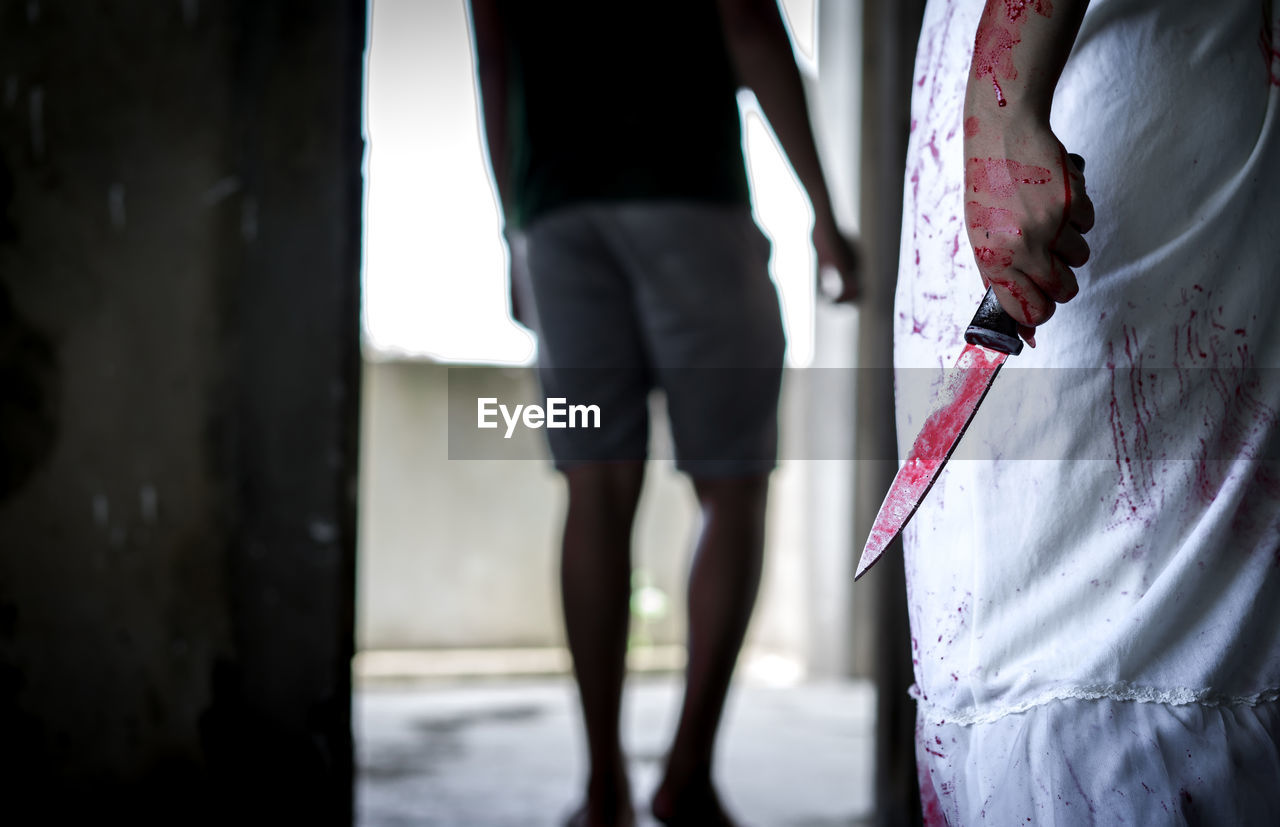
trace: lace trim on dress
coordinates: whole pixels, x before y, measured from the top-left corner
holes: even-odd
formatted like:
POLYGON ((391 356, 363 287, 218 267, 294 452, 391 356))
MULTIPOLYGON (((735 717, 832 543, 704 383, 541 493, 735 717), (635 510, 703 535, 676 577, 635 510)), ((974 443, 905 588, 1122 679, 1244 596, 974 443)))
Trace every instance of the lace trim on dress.
POLYGON ((990 723, 1005 717, 1057 701, 1074 700, 1105 700, 1174 705, 1197 704, 1210 707, 1253 706, 1280 700, 1280 688, 1267 689, 1252 695, 1238 696, 1227 695, 1210 689, 1174 688, 1160 688, 1133 684, 1126 682, 1058 687, 1046 691, 1037 696, 1013 705, 982 709, 954 710, 929 702, 915 684, 910 687, 909 693, 917 702, 920 713, 937 723, 949 723, 965 726, 990 723))

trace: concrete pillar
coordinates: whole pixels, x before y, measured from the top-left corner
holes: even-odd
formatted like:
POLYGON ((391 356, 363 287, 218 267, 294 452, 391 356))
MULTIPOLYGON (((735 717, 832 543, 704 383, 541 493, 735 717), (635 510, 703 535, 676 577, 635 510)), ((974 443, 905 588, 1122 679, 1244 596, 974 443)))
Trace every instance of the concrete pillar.
MULTIPOLYGON (((857 409, 858 468, 855 484, 855 550, 858 555, 898 465, 893 411, 892 352, 893 300, 897 273, 906 144, 908 139, 913 65, 924 5, 923 0, 906 0, 894 3, 867 2, 864 7, 861 224, 865 256, 865 283, 859 327, 857 409)), ((865 579, 859 582, 856 592, 860 623, 874 630, 861 656, 872 664, 877 691, 876 824, 902 825, 920 822, 914 755, 914 705, 905 694, 912 678, 901 546, 896 543, 865 579)))
MULTIPOLYGON (((805 372, 804 456, 821 460, 804 463, 810 508, 805 520, 810 556, 808 603, 810 633, 809 670, 814 677, 870 677, 870 665, 855 661, 855 654, 869 630, 857 621, 859 614, 853 581, 856 559, 850 552, 854 527, 849 505, 854 496, 855 416, 856 343, 860 311, 819 301, 815 309, 815 358, 812 368, 805 372)), ((817 139, 840 226, 854 230, 859 227, 859 168, 862 0, 843 0, 818 4, 818 82, 808 88, 817 139)))
POLYGON ((351 817, 350 657, 352 653, 359 330, 364 3, 351 0, 241 0, 114 4, 0 0, 0 783, 6 824, 29 807, 41 823, 226 824, 350 824, 351 817))

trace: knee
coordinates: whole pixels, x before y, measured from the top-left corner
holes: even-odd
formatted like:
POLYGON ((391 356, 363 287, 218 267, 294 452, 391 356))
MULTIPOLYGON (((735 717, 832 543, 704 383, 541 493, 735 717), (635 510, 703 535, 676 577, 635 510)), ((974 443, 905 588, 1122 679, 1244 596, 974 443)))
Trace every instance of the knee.
POLYGON ((717 511, 725 509, 737 512, 756 512, 763 513, 767 497, 768 483, 768 474, 762 474, 745 477, 723 478, 695 478, 693 482, 698 499, 704 511, 717 511))
POLYGON ((644 477, 644 462, 616 462, 586 463, 566 469, 564 473, 567 482, 571 507, 576 504, 633 511, 638 501, 644 477))

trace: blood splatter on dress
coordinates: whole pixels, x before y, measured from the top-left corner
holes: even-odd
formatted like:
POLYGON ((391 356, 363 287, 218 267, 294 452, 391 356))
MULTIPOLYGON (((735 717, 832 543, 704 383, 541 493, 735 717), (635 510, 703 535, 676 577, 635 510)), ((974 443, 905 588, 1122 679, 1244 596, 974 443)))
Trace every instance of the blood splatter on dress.
MULTIPOLYGON (((1078 270, 1081 292, 1038 331, 1038 347, 1010 360, 958 450, 904 535, 918 705, 917 754, 926 813, 954 824, 1280 823, 1280 323, 1280 17, 1269 1, 1093 0, 1056 92, 1051 125, 1068 150, 1086 157, 1089 191, 1098 212, 1089 264, 1078 270)), ((930 392, 962 347, 962 333, 983 292, 963 223, 963 99, 981 0, 932 0, 927 7, 916 63, 895 328, 899 448, 904 456, 926 415, 930 392)))

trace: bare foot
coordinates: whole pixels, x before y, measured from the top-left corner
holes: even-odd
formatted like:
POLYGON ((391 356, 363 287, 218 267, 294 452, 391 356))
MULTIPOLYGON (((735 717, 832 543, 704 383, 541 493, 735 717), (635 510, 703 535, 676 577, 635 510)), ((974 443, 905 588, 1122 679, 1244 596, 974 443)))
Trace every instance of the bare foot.
POLYGON ((634 827, 634 812, 629 803, 625 808, 618 808, 612 819, 592 809, 591 804, 583 804, 565 823, 565 827, 634 827))
POLYGON ((651 811, 656 819, 669 827, 738 827, 737 823, 725 810, 708 776, 689 781, 677 789, 672 780, 664 780, 654 795, 651 804, 651 811))
POLYGON ((624 772, 618 777, 607 783, 599 783, 593 780, 588 785, 586 800, 577 811, 572 814, 566 822, 566 827, 634 827, 635 821, 634 809, 631 801, 629 783, 624 772))

